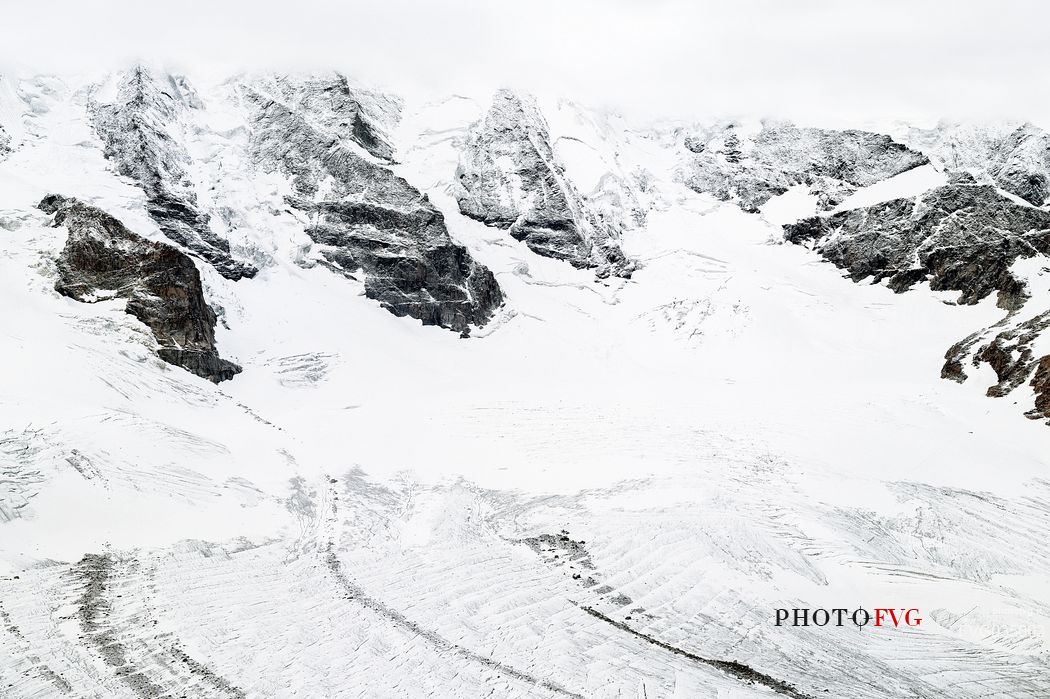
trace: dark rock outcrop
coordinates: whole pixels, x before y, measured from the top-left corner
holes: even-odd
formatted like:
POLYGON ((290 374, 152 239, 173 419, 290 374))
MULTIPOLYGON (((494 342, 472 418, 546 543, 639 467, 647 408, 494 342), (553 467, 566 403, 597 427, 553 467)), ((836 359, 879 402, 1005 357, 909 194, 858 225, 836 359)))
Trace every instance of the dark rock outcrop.
POLYGON ((127 300, 126 311, 149 327, 158 343, 158 354, 163 360, 217 383, 231 378, 242 370, 238 366, 219 357, 215 344, 216 315, 205 301, 199 273, 191 258, 173 246, 148 240, 129 230, 120 221, 103 211, 72 198, 49 194, 38 205, 43 212, 54 214, 54 226, 66 226, 70 234, 57 262, 59 278, 54 287, 59 293, 82 302, 92 302, 105 298, 122 298, 127 300))
POLYGON ((4 129, 2 125, 0 125, 0 158, 2 158, 11 152, 11 146, 10 148, 11 139, 4 129))
POLYGON ((93 103, 91 107, 95 129, 104 144, 104 155, 113 162, 118 173, 131 179, 142 188, 146 196, 146 209, 165 236, 207 261, 224 277, 233 280, 254 276, 258 271, 252 264, 232 258, 229 241, 212 231, 209 215, 200 208, 187 172, 191 159, 181 141, 179 131, 184 125, 186 112, 200 107, 199 98, 185 80, 169 75, 156 75, 142 65, 127 72, 118 84, 116 100, 111 104, 93 103))
POLYGON ((1000 307, 1014 311, 1025 302, 1024 283, 1012 274, 1009 267, 1018 259, 1050 253, 1050 212, 1019 204, 987 185, 976 185, 971 178, 959 177, 951 184, 931 190, 914 199, 897 199, 828 216, 817 216, 784 226, 785 238, 791 243, 812 245, 825 258, 848 271, 854 281, 870 278, 875 282, 887 280, 890 288, 900 293, 927 279, 932 289, 960 291, 959 303, 974 304, 996 291, 1000 307))
POLYGON ((721 200, 736 202, 744 211, 755 212, 770 199, 797 185, 808 185, 824 210, 832 209, 857 188, 868 186, 927 163, 927 158, 885 135, 856 130, 829 130, 766 122, 753 137, 746 136, 736 124, 719 126, 704 134, 685 135, 683 157, 677 176, 687 186, 697 192, 710 194, 721 200))
POLYGON ((1044 375, 1039 373, 1041 368, 1047 366, 1047 357, 1037 357, 1033 346, 1042 333, 1050 329, 1050 310, 1028 317, 1020 311, 1012 311, 999 322, 973 333, 952 346, 946 353, 941 377, 962 383, 967 380, 966 366, 978 367, 983 363, 987 363, 995 373, 997 382, 987 388, 987 395, 993 397, 1006 396, 1032 376, 1031 384, 1036 392, 1036 407, 1025 415, 1034 419, 1040 419, 1050 406, 1050 385, 1044 375))
POLYGON ((250 112, 252 157, 264 171, 280 171, 291 178, 294 193, 286 203, 311 218, 306 232, 318 246, 329 266, 347 276, 363 275, 366 295, 397 316, 408 316, 466 334, 472 326, 485 325, 502 302, 502 293, 492 273, 451 240, 442 215, 425 196, 386 167, 358 152, 357 147, 379 150, 379 128, 354 126, 355 120, 365 112, 355 98, 327 99, 328 84, 314 80, 285 77, 241 85, 242 100, 250 112))
POLYGON ((1030 317, 1022 312, 1028 299, 1026 283, 1011 271, 1016 260, 1050 254, 1050 212, 1020 204, 989 185, 977 184, 972 175, 954 174, 951 183, 928 191, 913 199, 898 199, 827 216, 817 216, 784 226, 787 241, 811 246, 831 262, 848 271, 854 282, 869 278, 876 282, 884 280, 898 294, 925 280, 934 290, 959 291, 958 304, 974 304, 996 292, 998 305, 1008 312, 1002 320, 959 341, 946 352, 941 377, 960 382, 967 380, 966 367, 986 363, 996 372, 997 382, 986 390, 989 397, 1005 396, 1029 379, 1040 360, 1034 356, 1033 343, 1050 325, 1050 311, 1030 317))
POLYGON ((988 396, 1004 396, 1024 382, 1031 374, 1039 360, 1034 357, 1032 346, 1041 333, 1050 326, 1050 310, 1023 320, 1018 318, 1019 314, 1015 312, 989 327, 973 333, 951 347, 946 353, 941 376, 961 383, 968 378, 964 367, 968 363, 975 367, 987 362, 999 381, 988 389, 988 396))
POLYGON ((593 212, 556 162, 546 122, 534 103, 507 90, 499 90, 485 116, 471 128, 462 147, 456 174, 455 196, 463 214, 492 226, 503 228, 538 254, 566 261, 578 268, 595 268, 599 277, 618 276, 629 277, 636 266, 623 254, 618 242, 620 232, 593 212))

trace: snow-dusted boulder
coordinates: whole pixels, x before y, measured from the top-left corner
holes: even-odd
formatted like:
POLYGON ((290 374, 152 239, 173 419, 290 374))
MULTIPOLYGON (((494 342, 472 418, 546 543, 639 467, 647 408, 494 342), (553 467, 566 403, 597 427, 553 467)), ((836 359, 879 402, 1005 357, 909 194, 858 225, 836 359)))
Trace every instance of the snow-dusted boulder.
POLYGON ((336 83, 334 100, 330 82, 287 76, 246 82, 240 89, 251 123, 250 156, 262 171, 280 172, 290 178, 294 192, 286 202, 311 219, 307 231, 330 267, 350 277, 363 276, 366 295, 393 313, 465 333, 473 326, 485 325, 502 302, 502 294, 493 274, 450 238, 441 212, 420 192, 372 156, 387 151, 380 127, 369 120, 359 100, 345 95, 346 82, 336 83))
POLYGON ((126 312, 137 318, 150 328, 159 346, 157 352, 161 359, 217 383, 231 378, 242 369, 218 356, 215 340, 216 315, 205 301, 199 273, 191 258, 173 246, 148 240, 126 228, 120 221, 103 211, 72 198, 49 194, 38 206, 44 212, 54 214, 54 226, 65 226, 70 234, 57 260, 58 280, 54 288, 61 294, 83 302, 92 302, 113 297, 127 299, 126 312))
POLYGON ((112 99, 106 99, 99 93, 90 106, 96 131, 104 143, 104 155, 112 161, 118 173, 131 179, 145 191, 147 211, 167 237, 205 260, 225 277, 232 280, 254 276, 258 270, 251 264, 234 258, 231 254, 229 241, 212 231, 209 213, 201 210, 189 173, 193 166, 185 144, 191 130, 187 125, 188 112, 203 107, 199 98, 187 81, 179 77, 154 71, 139 65, 120 76, 112 99))
POLYGON ((927 157, 883 135, 865 131, 804 128, 786 123, 763 122, 757 132, 747 130, 734 123, 718 125, 707 130, 688 134, 683 139, 681 160, 676 174, 678 179, 694 191, 710 194, 723 201, 732 201, 748 212, 755 212, 770 199, 797 185, 808 185, 824 210, 832 209, 857 188, 865 187, 927 163, 927 157))
POLYGON ((600 219, 565 175, 553 152, 547 123, 533 100, 505 89, 497 92, 489 110, 469 131, 462 148, 456 174, 455 194, 461 213, 490 225, 507 229, 514 238, 522 241, 537 254, 566 261, 579 268, 595 268, 599 277, 630 275, 635 266, 623 253, 619 245, 618 231, 600 219))

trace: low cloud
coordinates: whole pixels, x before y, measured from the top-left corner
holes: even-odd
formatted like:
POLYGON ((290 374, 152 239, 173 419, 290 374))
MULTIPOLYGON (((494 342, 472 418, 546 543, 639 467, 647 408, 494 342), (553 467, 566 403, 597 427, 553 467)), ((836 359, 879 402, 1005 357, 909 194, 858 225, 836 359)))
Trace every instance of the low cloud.
POLYGON ((994 3, 880 0, 869 2, 750 0, 719 2, 592 0, 509 2, 480 0, 356 2, 211 0, 161 4, 117 0, 104 4, 45 1, 4 8, 2 50, 4 70, 65 72, 111 68, 139 58, 163 61, 187 70, 234 71, 242 69, 333 67, 408 94, 482 93, 503 84, 574 97, 645 118, 749 114, 775 115, 813 122, 1013 116, 1050 124, 1050 93, 1044 88, 1050 53, 1044 30, 1050 20, 1050 4, 1017 0, 994 3))

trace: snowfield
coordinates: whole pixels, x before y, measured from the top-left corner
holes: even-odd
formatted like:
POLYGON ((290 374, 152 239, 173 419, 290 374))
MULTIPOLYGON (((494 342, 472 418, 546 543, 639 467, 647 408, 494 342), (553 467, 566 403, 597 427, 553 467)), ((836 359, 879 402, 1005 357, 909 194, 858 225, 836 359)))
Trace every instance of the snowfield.
MULTIPOLYGON (((59 80, 5 81, 5 109, 19 114, 18 145, 0 164, 0 623, 0 697, 944 697, 1050 697, 1050 429, 1021 415, 1033 396, 1027 383, 1002 399, 983 395, 996 378, 987 366, 961 385, 938 377, 946 348, 1004 315, 991 298, 969 307, 923 285, 899 295, 880 284, 854 283, 810 249, 783 243, 780 225, 815 212, 805 188, 788 190, 753 215, 677 183, 669 131, 637 128, 566 102, 544 104, 554 148, 582 196, 608 191, 644 209, 644 220, 624 227, 621 248, 640 268, 628 279, 596 280, 594 272, 538 255, 506 232, 460 215, 453 189, 458 144, 488 104, 465 97, 408 106, 391 137, 398 149, 394 169, 443 212, 450 236, 493 272, 506 300, 493 320, 467 337, 387 312, 355 282, 319 263, 301 215, 285 206, 286 178, 254 172, 242 153, 248 130, 226 84, 201 91, 207 110, 183 125, 200 168, 189 173, 203 207, 229 210, 231 250, 261 267, 255 278, 230 281, 197 259, 209 301, 218 313, 217 349, 244 372, 218 385, 157 359, 154 337, 114 299, 83 304, 55 293, 55 262, 67 234, 34 206, 48 193, 76 196, 105 210, 148 239, 163 240, 137 186, 114 172, 86 115, 87 93, 59 80), (918 608, 918 627, 776 626, 775 609, 918 608)), ((917 194, 947 181, 932 164, 854 192, 841 209, 917 194)), ((1023 272, 1045 304, 1050 263, 1027 260, 1023 272)))

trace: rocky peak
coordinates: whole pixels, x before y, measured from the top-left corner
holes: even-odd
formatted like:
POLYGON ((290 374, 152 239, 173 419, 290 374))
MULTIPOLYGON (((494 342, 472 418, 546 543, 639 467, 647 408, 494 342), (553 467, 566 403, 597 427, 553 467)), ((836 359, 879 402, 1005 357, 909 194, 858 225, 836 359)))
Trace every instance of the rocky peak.
POLYGON ((1034 125, 1024 124, 1010 134, 1001 147, 1001 161, 995 164, 992 174, 994 181, 1003 189, 1037 206, 1050 205, 1050 134, 1034 125))
POLYGON ((885 135, 859 130, 839 130, 799 127, 789 123, 763 122, 756 133, 731 122, 686 135, 677 178, 694 191, 710 194, 721 200, 735 202, 746 211, 755 212, 770 199, 797 185, 808 185, 825 210, 833 208, 857 188, 867 186, 927 163, 927 158, 885 135))
POLYGON ((90 106, 96 131, 103 142, 105 156, 112 161, 118 173, 133 180, 145 193, 147 210, 164 235, 214 266, 219 273, 231 280, 254 276, 258 269, 248 263, 233 258, 228 240, 216 234, 211 227, 209 214, 201 210, 189 172, 192 168, 192 161, 185 147, 187 113, 202 106, 199 97, 184 78, 156 72, 144 66, 136 66, 119 77, 114 101, 105 103, 95 100, 90 106))
POLYGON ((310 115, 311 122, 343 144, 355 143, 374 157, 389 161, 393 159, 394 149, 388 132, 399 122, 402 107, 400 99, 351 84, 347 77, 339 73, 314 75, 283 75, 261 76, 249 81, 252 90, 260 94, 264 94, 286 106, 292 112, 310 115))
POLYGON ((205 301, 199 273, 191 258, 173 246, 149 240, 131 231, 110 214, 75 199, 52 194, 44 198, 37 207, 46 213, 54 214, 53 225, 68 229, 67 241, 57 260, 58 278, 54 288, 63 295, 87 303, 113 298, 127 299, 125 311, 149 327, 156 339, 160 358, 216 383, 232 378, 241 368, 219 357, 215 342, 216 315, 205 301))
POLYGON ((372 141, 379 142, 378 129, 368 128, 375 138, 362 141, 353 119, 363 113, 358 99, 349 96, 330 100, 331 82, 286 77, 242 85, 241 92, 252 128, 250 147, 252 160, 264 171, 279 171, 290 178, 295 192, 286 202, 311 219, 306 231, 332 269, 352 279, 364 278, 365 294, 393 313, 468 334, 470 327, 486 324, 502 301, 502 294, 492 273, 451 240, 442 215, 420 191, 360 150, 372 141))
POLYGON ((616 276, 629 277, 635 265, 625 257, 619 245, 619 230, 605 222, 593 211, 566 176, 553 151, 547 123, 533 100, 505 89, 496 92, 491 106, 483 118, 471 127, 462 146, 456 176, 455 195, 462 214, 493 226, 504 228, 538 254, 566 261, 579 268, 595 268, 599 277, 616 276))
POLYGON ((1016 124, 942 123, 932 129, 910 129, 905 138, 927 153, 936 164, 951 172, 970 172, 985 182, 996 186, 1038 207, 1050 204, 1050 134, 1035 125, 1027 123, 1016 124))

